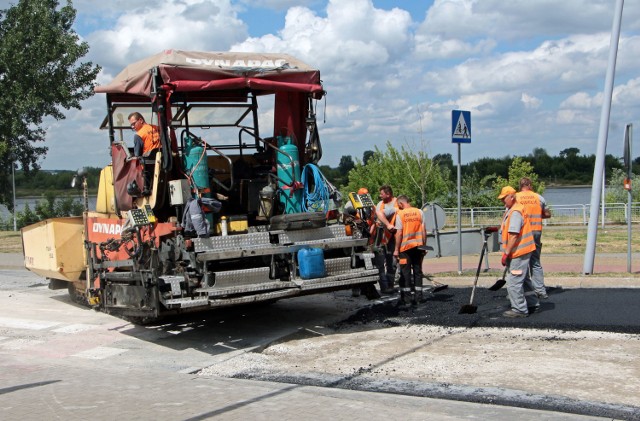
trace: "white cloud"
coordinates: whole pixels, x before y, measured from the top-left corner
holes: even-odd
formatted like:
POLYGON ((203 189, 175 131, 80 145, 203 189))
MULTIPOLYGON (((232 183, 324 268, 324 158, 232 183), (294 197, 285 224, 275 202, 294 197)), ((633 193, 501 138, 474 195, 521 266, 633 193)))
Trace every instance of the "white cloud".
MULTIPOLYGON (((425 3, 424 13, 414 13, 414 22, 401 1, 392 9, 375 0, 119 0, 98 3, 88 0, 74 0, 79 12, 77 25, 91 46, 91 60, 106 67, 98 79, 104 83, 129 63, 165 49, 260 51, 289 53, 320 69, 328 97, 319 106, 320 131, 326 164, 335 166, 343 154, 361 158, 362 151, 384 146, 388 140, 398 146, 423 137, 431 142, 431 153, 453 153, 450 137, 452 108, 472 110, 473 143, 465 146, 464 160, 527 153, 540 146, 552 154, 577 144, 585 154, 595 151, 613 14, 612 0, 512 0, 437 0, 425 3), (286 10, 284 22, 277 22, 265 36, 248 38, 249 30, 241 18, 254 10, 286 10)), ((105 113, 103 96, 86 101, 82 113, 68 112, 69 119, 52 126, 48 136, 49 155, 44 168, 77 167, 72 160, 105 160, 106 133, 96 131, 105 113), (88 152, 75 145, 86 145, 88 152)), ((640 115, 640 80, 637 75, 640 62, 640 2, 625 3, 611 119, 613 139, 623 125, 640 115)), ((618 154, 620 148, 613 143, 608 153, 618 154)))
MULTIPOLYGON (((498 39, 520 39, 541 36, 552 37, 565 36, 571 33, 589 31, 587 32, 610 30, 611 21, 601 17, 611 15, 614 3, 610 0, 567 0, 560 2, 553 0, 513 0, 506 2, 502 0, 435 0, 417 33, 441 35, 444 39, 451 38, 466 39, 476 37, 490 37, 498 39)), ((632 21, 638 12, 637 8, 629 14, 632 21)))
POLYGON ((127 11, 118 17, 113 28, 100 30, 90 34, 87 39, 91 46, 91 59, 104 66, 108 72, 115 72, 132 62, 167 49, 202 50, 207 51, 228 50, 230 46, 247 37, 247 29, 244 23, 237 18, 237 11, 228 0, 167 0, 155 4, 148 4, 137 7, 126 7, 127 11))
POLYGON ((522 93, 521 100, 525 107, 525 108, 530 109, 535 109, 539 108, 542 104, 542 100, 533 96, 529 95, 526 93, 522 93))

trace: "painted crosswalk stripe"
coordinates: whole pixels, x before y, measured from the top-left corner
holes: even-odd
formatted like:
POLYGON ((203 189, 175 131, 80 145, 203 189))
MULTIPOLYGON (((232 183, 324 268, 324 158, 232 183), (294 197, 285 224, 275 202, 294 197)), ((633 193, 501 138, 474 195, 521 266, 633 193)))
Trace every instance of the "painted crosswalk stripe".
POLYGON ((0 343, 0 348, 10 350, 18 350, 33 347, 31 346, 38 345, 44 343, 44 341, 28 339, 13 339, 1 342, 0 343))
POLYGON ((60 322, 34 320, 3 317, 0 317, 0 327, 16 329, 38 330, 47 329, 60 324, 60 322))
POLYGON ((127 349, 116 348, 106 347, 96 347, 72 355, 72 356, 80 358, 99 360, 99 359, 103 359, 118 355, 127 351, 127 349))
POLYGON ((92 329, 98 326, 94 325, 86 324, 72 324, 70 325, 64 326, 59 328, 53 329, 53 332, 60 333, 67 333, 71 334, 81 332, 92 329))

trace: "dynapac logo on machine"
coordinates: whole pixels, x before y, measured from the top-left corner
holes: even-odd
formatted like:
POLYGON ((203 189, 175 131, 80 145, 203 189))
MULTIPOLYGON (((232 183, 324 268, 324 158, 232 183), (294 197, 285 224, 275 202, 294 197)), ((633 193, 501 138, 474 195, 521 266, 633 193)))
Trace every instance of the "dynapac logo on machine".
POLYGON ((234 60, 214 59, 204 59, 190 58, 186 58, 187 63, 196 65, 207 66, 231 68, 276 68, 284 66, 287 62, 285 59, 268 60, 246 60, 238 59, 234 60))
POLYGON ((92 232, 95 233, 115 235, 121 235, 122 231, 122 225, 115 223, 107 223, 93 222, 91 225, 92 232))

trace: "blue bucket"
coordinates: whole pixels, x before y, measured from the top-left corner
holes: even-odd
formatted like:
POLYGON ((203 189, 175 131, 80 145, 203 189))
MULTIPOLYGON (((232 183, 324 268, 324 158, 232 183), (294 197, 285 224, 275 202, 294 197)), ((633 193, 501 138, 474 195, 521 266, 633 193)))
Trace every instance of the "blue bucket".
POLYGON ((326 276, 326 271, 323 250, 319 248, 304 248, 299 250, 297 256, 300 275, 301 279, 306 279, 321 278, 326 276))

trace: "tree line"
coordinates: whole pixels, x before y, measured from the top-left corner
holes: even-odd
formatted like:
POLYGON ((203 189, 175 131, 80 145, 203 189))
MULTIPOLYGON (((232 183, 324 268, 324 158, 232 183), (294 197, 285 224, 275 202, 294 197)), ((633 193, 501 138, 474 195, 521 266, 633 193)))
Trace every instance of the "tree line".
MULTIPOLYGON (((450 154, 440 154, 430 157, 420 148, 405 146, 397 149, 388 142, 386 150, 365 151, 361 161, 348 155, 342 157, 337 168, 321 167, 328 179, 336 182, 344 192, 355 191, 361 187, 366 187, 375 195, 380 185, 390 184, 396 191, 407 195, 418 205, 434 202, 446 207, 457 207, 457 169, 450 154)), ((498 205, 495 198, 501 187, 509 184, 518 189, 518 180, 525 175, 534 181, 534 190, 543 193, 546 185, 583 185, 592 183, 596 155, 581 155, 579 148, 571 147, 561 151, 558 156, 551 156, 542 148, 536 148, 527 156, 492 158, 482 158, 461 166, 461 198, 463 207, 485 207, 498 205)), ((622 181, 627 173, 621 160, 611 155, 605 155, 605 181, 612 187, 608 189, 609 201, 626 201, 626 194, 622 187, 622 181)), ((632 185, 635 186, 633 200, 640 200, 639 180, 634 175, 632 185)), ((633 161, 633 174, 640 174, 640 156, 633 161)))
MULTIPOLYGON (((579 148, 571 147, 561 151, 558 156, 551 156, 542 148, 534 148, 531 154, 519 157, 525 162, 531 164, 539 178, 548 185, 587 185, 592 183, 593 172, 595 163, 595 155, 581 155, 579 148)), ((482 158, 460 166, 463 178, 474 177, 480 179, 499 176, 504 178, 508 177, 508 170, 515 156, 506 156, 498 158, 482 158)), ((348 184, 348 174, 356 166, 356 162, 351 155, 343 155, 338 166, 334 168, 327 166, 320 167, 327 178, 338 187, 348 184)), ((447 169, 449 173, 455 175, 457 170, 451 154, 436 154, 431 158, 441 167, 447 169)), ((611 178, 615 169, 624 170, 621 160, 607 153, 605 160, 605 174, 607 181, 611 178)), ((360 162, 365 165, 374 154, 379 152, 369 150, 364 152, 360 162)), ((640 174, 640 156, 633 161, 633 174, 640 174)))
MULTIPOLYGON (((438 185, 455 191, 457 170, 451 154, 438 154, 430 157, 424 152, 404 147, 398 150, 389 144, 386 150, 366 150, 360 160, 349 155, 342 156, 337 167, 325 165, 320 166, 321 171, 330 182, 341 190, 347 189, 351 184, 360 182, 362 173, 367 172, 376 173, 368 178, 380 180, 380 185, 392 183, 397 177, 401 179, 407 177, 406 181, 395 181, 398 186, 418 182, 418 178, 428 178, 433 186, 423 192, 432 197, 438 185)), ((498 179, 509 179, 509 169, 516 158, 530 165, 539 180, 546 185, 591 185, 596 155, 580 155, 580 149, 572 147, 561 151, 558 156, 550 156, 543 148, 536 148, 529 155, 520 157, 482 158, 461 166, 462 188, 469 203, 479 206, 483 205, 476 196, 484 190, 491 189, 494 181, 498 179)), ((68 170, 50 171, 42 170, 25 172, 19 169, 15 173, 15 180, 18 196, 39 196, 48 191, 74 194, 70 183, 77 172, 68 170)), ((605 164, 606 179, 609 184, 616 173, 624 170, 621 160, 611 155, 606 155, 605 164)), ((96 191, 101 169, 93 167, 85 168, 88 186, 91 191, 96 191)), ((640 174, 640 156, 633 161, 633 174, 640 174)), ((10 201, 5 201, 6 205, 11 206, 10 201)), ((440 201, 449 202, 440 197, 440 201)))

